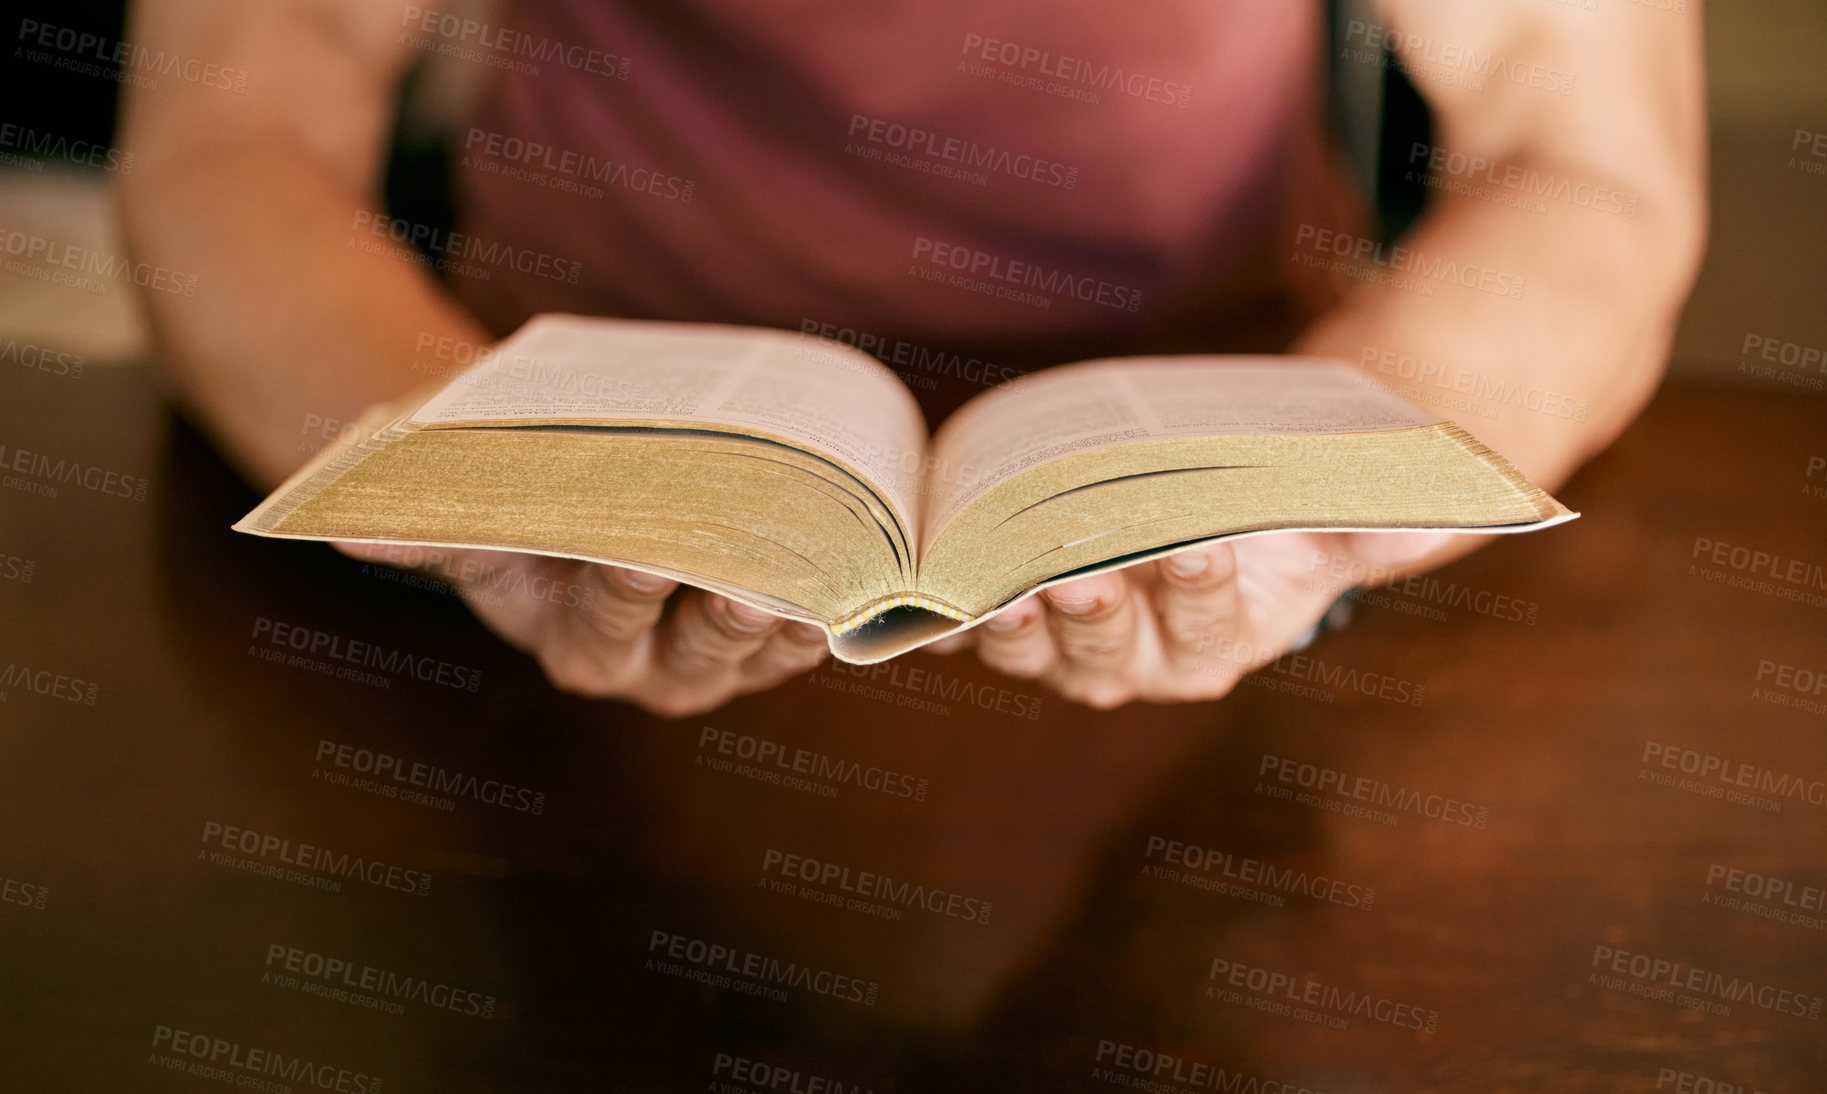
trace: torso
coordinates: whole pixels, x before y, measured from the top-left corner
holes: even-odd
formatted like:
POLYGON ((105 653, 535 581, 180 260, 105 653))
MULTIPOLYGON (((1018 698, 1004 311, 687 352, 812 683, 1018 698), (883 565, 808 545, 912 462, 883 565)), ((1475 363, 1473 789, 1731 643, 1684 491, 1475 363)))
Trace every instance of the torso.
POLYGON ((839 4, 527 0, 502 17, 522 37, 501 54, 538 71, 499 71, 455 143, 459 227, 483 243, 508 243, 555 259, 541 271, 452 280, 485 322, 504 331, 541 310, 850 331, 960 352, 991 348, 1024 365, 1142 349, 1273 349, 1328 298, 1329 290, 1294 266, 1293 235, 1298 222, 1347 223, 1355 216, 1325 152, 1318 5, 1228 0, 1158 0, 1137 9, 1081 0, 839 4))

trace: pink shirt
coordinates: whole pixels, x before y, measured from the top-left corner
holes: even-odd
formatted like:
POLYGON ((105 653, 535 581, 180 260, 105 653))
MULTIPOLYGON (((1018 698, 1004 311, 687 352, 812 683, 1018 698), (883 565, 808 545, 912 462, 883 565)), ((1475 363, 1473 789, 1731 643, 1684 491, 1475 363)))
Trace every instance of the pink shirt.
POLYGON ((451 279, 470 307, 500 332, 543 310, 822 329, 941 347, 1023 347, 1032 363, 1143 349, 1274 349, 1331 296, 1328 287, 1292 260, 1298 224, 1350 225, 1357 217, 1325 152, 1320 5, 1258 0, 1047 0, 885 0, 865 5, 687 0, 641 5, 600 0, 531 0, 514 5, 497 30, 493 84, 456 140, 459 226, 479 243, 524 249, 523 267, 451 279))

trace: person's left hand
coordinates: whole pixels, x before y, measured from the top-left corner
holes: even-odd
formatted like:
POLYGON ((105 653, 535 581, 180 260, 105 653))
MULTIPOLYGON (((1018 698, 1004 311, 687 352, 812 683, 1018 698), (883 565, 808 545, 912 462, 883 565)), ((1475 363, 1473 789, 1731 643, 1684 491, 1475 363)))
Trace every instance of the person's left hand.
POLYGON ((1431 562, 1472 545, 1445 533, 1329 533, 1289 532, 1262 535, 1190 549, 1166 558, 1063 583, 1027 599, 967 632, 985 663, 1012 677, 1042 680, 1066 698, 1104 711, 1132 701, 1175 702, 1214 700, 1227 694, 1244 675, 1286 653, 1324 614, 1342 592, 1360 583, 1383 584, 1425 560, 1431 562))

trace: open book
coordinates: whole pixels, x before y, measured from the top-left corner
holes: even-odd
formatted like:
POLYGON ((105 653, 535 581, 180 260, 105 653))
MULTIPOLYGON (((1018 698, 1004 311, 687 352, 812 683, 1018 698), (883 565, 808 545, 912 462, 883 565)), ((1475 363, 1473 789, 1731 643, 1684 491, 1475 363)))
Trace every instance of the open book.
POLYGON ((901 380, 868 353, 834 342, 763 329, 548 316, 536 317, 483 360, 436 388, 370 411, 348 440, 323 451, 235 527, 268 536, 514 550, 612 563, 674 578, 828 630, 833 653, 856 664, 883 660, 970 625, 1055 581, 1158 556, 1213 538, 1284 529, 1442 529, 1512 533, 1546 526, 1574 516, 1461 428, 1412 408, 1345 363, 1282 357, 1154 357, 1076 363, 1032 374, 974 397, 928 438, 920 410, 901 380))

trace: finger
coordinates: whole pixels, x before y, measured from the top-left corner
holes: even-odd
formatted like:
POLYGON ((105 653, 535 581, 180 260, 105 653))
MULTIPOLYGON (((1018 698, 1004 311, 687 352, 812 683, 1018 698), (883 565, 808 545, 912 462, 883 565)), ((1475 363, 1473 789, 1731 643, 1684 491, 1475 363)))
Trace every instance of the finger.
POLYGON ((1160 560, 1157 566, 1159 581, 1154 590, 1157 623, 1164 652, 1173 668, 1183 671, 1223 659, 1223 646, 1237 631, 1239 604, 1236 554, 1229 544, 1219 543, 1183 551, 1160 560))
POLYGON ((1042 595, 1047 604, 1049 621, 1059 657, 1058 672, 1094 679, 1120 674, 1128 665, 1134 653, 1138 617, 1129 582, 1121 573, 1111 572, 1074 580, 1046 590, 1042 595))
MULTIPOLYGON (((1438 556, 1443 556, 1458 545, 1455 541, 1461 538, 1447 532, 1358 532, 1341 535, 1346 556, 1359 560, 1376 570, 1381 570, 1386 579, 1398 577, 1438 556)), ((1371 584, 1384 584, 1383 580, 1371 584)))
POLYGON ((929 652, 944 655, 954 654, 968 649, 975 642, 976 634, 975 630, 963 630, 935 641, 922 648, 929 652))
MULTIPOLYGON (((566 691, 597 697, 621 694, 630 682, 646 672, 651 656, 652 632, 664 610, 667 597, 678 583, 624 568, 592 563, 567 563, 572 568, 561 572, 585 592, 577 609, 522 599, 521 603, 481 602, 467 597, 474 612, 513 644, 534 653, 550 680, 566 691)), ((526 559, 523 565, 552 567, 559 559, 526 559)))
POLYGON ((770 635, 779 630, 784 621, 759 609, 716 595, 694 590, 681 599, 673 615, 656 631, 655 669, 678 684, 694 687, 711 685, 735 673, 739 666, 762 648, 770 635))
POLYGON ((1038 597, 1030 597, 983 622, 974 629, 979 656, 986 665, 1009 676, 1026 679, 1042 677, 1055 665, 1057 654, 1048 624, 1045 606, 1038 597))
POLYGON ((748 686, 760 690, 791 676, 811 671, 829 655, 829 646, 825 631, 816 625, 802 622, 788 622, 768 637, 760 650, 750 656, 742 665, 742 674, 748 686))
POLYGON ((561 632, 557 637, 582 639, 599 654, 613 654, 640 641, 660 621, 667 598, 679 587, 676 581, 624 567, 590 563, 583 565, 577 576, 579 584, 590 594, 584 610, 544 614, 544 618, 555 621, 561 632))

